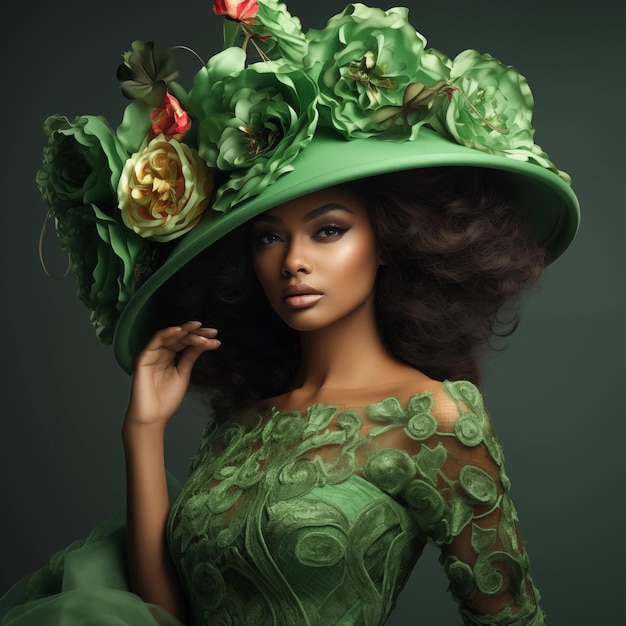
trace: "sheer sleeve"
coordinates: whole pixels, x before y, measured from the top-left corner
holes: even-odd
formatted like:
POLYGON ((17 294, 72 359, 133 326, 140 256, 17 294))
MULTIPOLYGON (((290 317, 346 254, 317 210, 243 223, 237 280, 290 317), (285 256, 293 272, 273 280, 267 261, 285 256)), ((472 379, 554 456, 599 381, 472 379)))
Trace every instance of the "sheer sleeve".
POLYGON ((414 396, 408 409, 409 418, 405 432, 411 439, 417 471, 413 479, 407 483, 402 495, 426 540, 442 549, 440 559, 450 583, 449 588, 459 605, 464 623, 470 625, 544 626, 545 617, 539 606, 539 595, 530 577, 528 558, 517 531, 517 516, 509 495, 510 484, 503 467, 503 455, 479 392, 473 384, 464 382, 445 382, 440 391, 432 394, 414 396))

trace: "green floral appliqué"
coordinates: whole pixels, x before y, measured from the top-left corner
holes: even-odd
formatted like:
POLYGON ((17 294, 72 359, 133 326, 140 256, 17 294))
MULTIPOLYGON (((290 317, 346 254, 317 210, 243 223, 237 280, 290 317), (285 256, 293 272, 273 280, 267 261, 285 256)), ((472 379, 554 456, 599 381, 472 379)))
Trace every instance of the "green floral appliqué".
POLYGON ((460 483, 470 497, 481 504, 494 504, 498 495, 498 489, 495 480, 485 471, 477 467, 467 465, 462 468, 460 474, 460 483))
POLYGON ((523 546, 516 541, 515 512, 501 478, 500 458, 490 455, 496 441, 478 391, 467 382, 443 383, 445 427, 438 422, 438 402, 432 393, 415 394, 404 406, 397 398, 388 398, 367 407, 346 409, 318 402, 303 411, 271 410, 207 429, 192 466, 189 479, 171 510, 168 531, 170 549, 190 599, 194 622, 200 626, 224 623, 261 623, 269 626, 327 624, 380 626, 385 623, 414 563, 428 542, 442 549, 442 563, 465 623, 481 626, 501 624, 544 624, 523 546), (474 608, 474 602, 487 596, 502 603, 493 616, 474 608), (451 402, 458 410, 454 429, 449 428, 451 402), (458 540, 465 542, 463 551, 456 550, 458 540))
POLYGON ((483 435, 481 425, 475 415, 467 413, 458 417, 454 425, 454 432, 460 441, 467 446, 472 447, 476 446, 483 441, 483 435))

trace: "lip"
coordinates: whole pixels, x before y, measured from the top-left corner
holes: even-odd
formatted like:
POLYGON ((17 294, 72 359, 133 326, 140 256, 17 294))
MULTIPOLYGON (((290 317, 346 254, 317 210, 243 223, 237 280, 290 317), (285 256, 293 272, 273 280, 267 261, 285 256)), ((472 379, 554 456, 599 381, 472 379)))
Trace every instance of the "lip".
POLYGON ((287 286, 283 291, 281 295, 282 300, 289 308, 306 308, 311 306, 318 302, 323 297, 323 293, 307 283, 298 283, 287 286))

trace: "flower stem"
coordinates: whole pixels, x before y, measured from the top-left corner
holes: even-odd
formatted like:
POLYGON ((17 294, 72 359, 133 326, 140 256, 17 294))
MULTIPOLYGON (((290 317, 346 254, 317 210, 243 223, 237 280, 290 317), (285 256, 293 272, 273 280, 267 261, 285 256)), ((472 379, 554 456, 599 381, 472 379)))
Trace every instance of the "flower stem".
POLYGON ((191 53, 198 59, 200 63, 204 66, 206 65, 205 61, 192 49, 184 45, 175 45, 177 46, 172 46, 172 49, 181 49, 187 51, 191 53))

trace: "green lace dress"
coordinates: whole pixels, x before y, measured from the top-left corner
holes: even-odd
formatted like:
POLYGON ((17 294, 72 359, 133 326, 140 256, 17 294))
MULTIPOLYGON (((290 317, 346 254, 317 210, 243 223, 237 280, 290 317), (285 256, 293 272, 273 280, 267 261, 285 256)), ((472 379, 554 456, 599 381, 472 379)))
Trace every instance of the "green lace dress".
MULTIPOLYGON (((528 558, 516 532, 516 515, 508 494, 510 485, 503 468, 503 456, 477 388, 466 382, 445 382, 439 391, 414 394, 404 406, 395 397, 358 409, 315 403, 304 412, 271 410, 259 414, 245 413, 206 429, 186 482, 170 510, 167 541, 188 595, 193 626, 244 625, 384 625, 415 563, 428 542, 441 548, 441 560, 464 624, 538 626, 545 624, 528 570, 528 558)), ((119 588, 140 608, 151 613, 144 623, 167 625, 177 622, 119 588)), ((27 596, 7 615, 10 626, 20 626, 37 622, 19 621, 30 603, 27 596)), ((72 590, 62 589, 55 598, 58 603, 72 590)), ((136 624, 131 621, 96 622, 104 624, 136 624)), ((115 619, 124 619, 124 612, 115 610, 115 619)))

